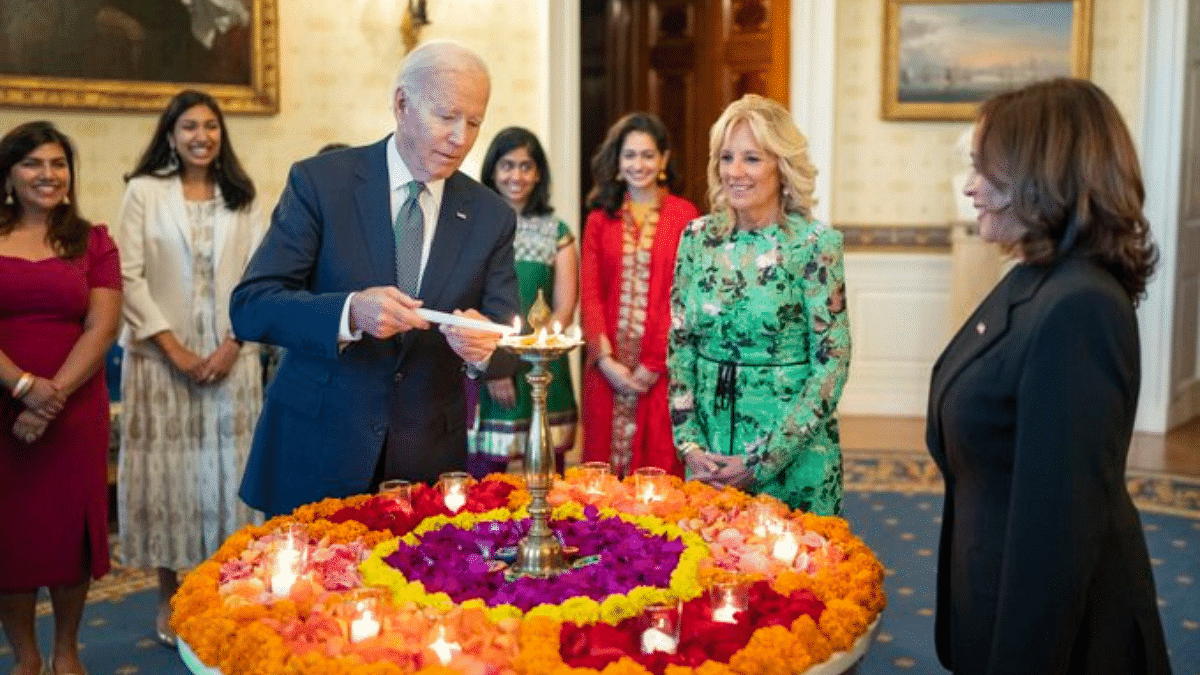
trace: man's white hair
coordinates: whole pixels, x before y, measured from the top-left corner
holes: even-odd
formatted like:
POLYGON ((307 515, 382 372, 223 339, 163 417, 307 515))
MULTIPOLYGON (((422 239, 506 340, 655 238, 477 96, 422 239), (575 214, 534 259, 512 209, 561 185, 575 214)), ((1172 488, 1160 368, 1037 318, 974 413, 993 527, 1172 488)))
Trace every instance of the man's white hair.
POLYGON ((481 74, 490 82, 490 74, 484 61, 479 55, 461 43, 451 40, 435 40, 421 44, 409 53, 401 65, 395 79, 392 95, 393 101, 397 91, 403 88, 411 97, 419 94, 432 76, 444 73, 481 74))

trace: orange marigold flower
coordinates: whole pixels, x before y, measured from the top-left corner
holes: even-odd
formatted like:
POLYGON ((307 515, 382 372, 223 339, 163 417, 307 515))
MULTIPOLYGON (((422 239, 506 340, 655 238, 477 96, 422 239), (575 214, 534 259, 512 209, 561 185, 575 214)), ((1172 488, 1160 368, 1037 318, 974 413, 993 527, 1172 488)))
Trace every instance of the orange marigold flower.
POLYGON ((743 675, 793 675, 795 669, 794 665, 800 655, 799 646, 795 638, 788 629, 781 625, 758 629, 752 636, 748 644, 730 659, 729 666, 734 672, 743 675))
POLYGON ((290 653, 277 632, 262 623, 253 623, 240 626, 229 642, 224 645, 217 667, 226 675, 255 675, 272 672, 277 668, 281 660, 285 661, 290 653))
POLYGON ((868 625, 866 610, 854 603, 839 599, 835 599, 828 602, 819 623, 820 630, 829 638, 831 645, 835 651, 844 651, 850 649, 854 644, 857 638, 865 632, 868 625))
POLYGON ((513 660, 512 667, 516 675, 551 675, 559 670, 564 664, 556 646, 552 648, 544 644, 523 646, 517 657, 513 660))
POLYGON ((824 662, 832 655, 834 651, 827 637, 820 631, 816 623, 809 615, 801 615, 791 624, 791 632, 795 637, 798 644, 803 646, 814 664, 824 662))
POLYGON ((721 663, 714 661, 708 660, 695 670, 695 675, 733 675, 734 671, 731 670, 727 664, 721 663))
POLYGON ((623 657, 618 660, 610 663, 601 671, 601 675, 648 675, 648 671, 639 664, 628 657, 623 657))

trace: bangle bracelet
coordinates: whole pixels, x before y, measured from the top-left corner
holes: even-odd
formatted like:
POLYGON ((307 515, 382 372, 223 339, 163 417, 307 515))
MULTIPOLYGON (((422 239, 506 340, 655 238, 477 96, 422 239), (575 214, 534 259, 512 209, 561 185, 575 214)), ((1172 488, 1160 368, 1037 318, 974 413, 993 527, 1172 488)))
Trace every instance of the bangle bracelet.
POLYGON ((32 389, 35 378, 30 372, 23 372, 14 385, 12 389, 12 395, 14 399, 20 399, 32 389))

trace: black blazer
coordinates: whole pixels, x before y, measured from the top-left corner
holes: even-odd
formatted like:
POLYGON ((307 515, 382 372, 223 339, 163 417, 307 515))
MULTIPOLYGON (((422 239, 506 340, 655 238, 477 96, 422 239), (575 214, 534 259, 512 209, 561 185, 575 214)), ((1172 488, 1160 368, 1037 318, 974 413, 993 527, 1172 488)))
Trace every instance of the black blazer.
POLYGON ((1140 381, 1139 342, 1135 311, 1127 294, 1109 273, 1081 257, 1067 256, 1049 267, 1017 265, 980 305, 945 350, 933 368, 927 423, 927 444, 945 479, 945 496, 937 577, 936 647, 941 664, 961 675, 1092 673, 1170 673, 1148 555, 1139 519, 1123 480, 1140 381))
MULTIPOLYGON (((294 164, 264 239, 231 297, 231 319, 237 337, 286 347, 288 351, 267 393, 239 494, 250 506, 274 515, 329 496, 341 497, 367 490, 387 437, 389 476, 432 482, 440 472, 465 467, 466 443, 463 364, 438 330, 411 331, 383 341, 368 336, 339 349, 338 332, 342 309, 349 292, 396 283, 386 152, 391 136, 369 146, 322 154, 294 164)), ((419 294, 426 308, 448 311, 473 307, 494 320, 508 325, 519 310, 513 256, 515 213, 495 193, 458 171, 446 180, 439 216, 419 294)), ((513 371, 517 362, 497 350, 488 373, 513 371)))

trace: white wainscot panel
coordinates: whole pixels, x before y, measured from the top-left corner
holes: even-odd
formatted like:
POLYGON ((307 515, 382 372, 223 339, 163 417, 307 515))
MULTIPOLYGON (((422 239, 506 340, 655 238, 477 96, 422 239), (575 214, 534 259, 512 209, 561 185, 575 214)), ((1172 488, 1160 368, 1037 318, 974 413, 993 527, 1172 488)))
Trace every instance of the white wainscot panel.
POLYGON ((921 416, 925 414, 930 369, 947 342, 947 316, 949 297, 950 257, 944 254, 847 253, 845 261, 848 303, 853 344, 850 375, 838 409, 845 414, 921 416))

